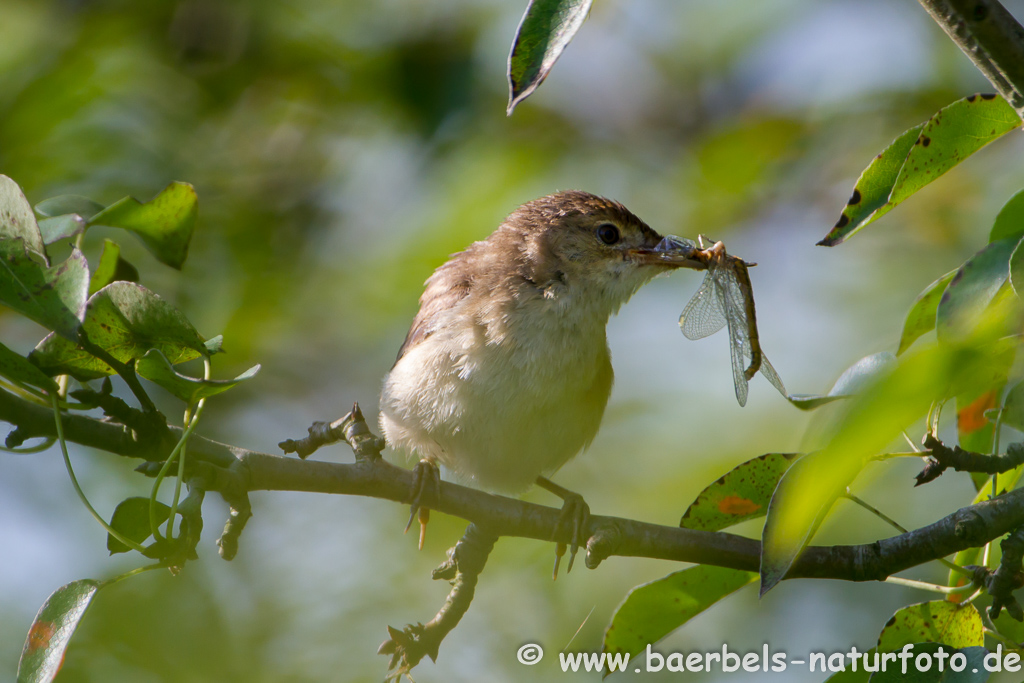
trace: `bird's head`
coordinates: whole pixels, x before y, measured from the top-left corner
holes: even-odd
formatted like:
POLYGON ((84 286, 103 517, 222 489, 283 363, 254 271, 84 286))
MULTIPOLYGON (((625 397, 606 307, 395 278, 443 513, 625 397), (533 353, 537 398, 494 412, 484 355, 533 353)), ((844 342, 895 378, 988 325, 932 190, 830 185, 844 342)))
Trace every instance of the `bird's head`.
POLYGON ((552 282, 598 294, 615 308, 622 304, 641 286, 660 273, 676 268, 706 269, 706 262, 694 258, 693 246, 670 237, 666 239, 619 203, 581 191, 566 191, 540 198, 522 205, 507 219, 504 226, 520 251, 518 261, 521 275, 543 287, 552 282))

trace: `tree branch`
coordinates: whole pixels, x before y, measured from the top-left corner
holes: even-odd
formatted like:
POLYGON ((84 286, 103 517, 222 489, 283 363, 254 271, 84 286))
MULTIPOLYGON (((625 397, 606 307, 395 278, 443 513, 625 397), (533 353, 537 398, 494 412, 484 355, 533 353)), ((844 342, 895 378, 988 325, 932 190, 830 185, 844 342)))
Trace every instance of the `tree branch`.
POLYGON ((388 680, 397 682, 404 676, 409 677, 411 670, 425 655, 436 661, 440 645, 448 633, 455 628, 468 609, 473 598, 478 578, 497 539, 495 535, 471 523, 460 541, 448 551, 448 560, 432 572, 432 578, 450 580, 453 587, 448 597, 436 616, 426 624, 411 624, 401 630, 388 626, 389 638, 378 648, 378 654, 391 655, 388 680))
MULTIPOLYGON (((977 547, 1024 525, 1024 488, 958 511, 926 527, 864 545, 808 547, 786 578, 828 578, 855 581, 883 580, 887 576, 970 547, 977 547)), ((189 445, 190 459, 203 488, 220 492, 230 501, 243 499, 249 490, 297 491, 366 496, 401 502, 407 501, 414 473, 381 460, 344 464, 302 460, 246 450, 193 435, 189 445)), ((587 565, 592 568, 610 556, 645 557, 758 571, 760 561, 760 542, 733 534, 663 526, 625 518, 592 515, 588 532, 587 565)), ((432 503, 431 508, 472 522, 498 535, 567 542, 571 539, 555 537, 561 510, 485 492, 442 481, 440 499, 432 503)), ((65 416, 65 434, 68 440, 124 456, 156 460, 167 455, 146 447, 124 427, 81 415, 65 416)), ((0 390, 0 419, 38 436, 53 436, 54 424, 49 410, 0 390)))
POLYGON ((919 0, 920 3, 947 34, 994 86, 1000 95, 1010 103, 1020 116, 1024 119, 1024 29, 1008 11, 996 0, 919 0))

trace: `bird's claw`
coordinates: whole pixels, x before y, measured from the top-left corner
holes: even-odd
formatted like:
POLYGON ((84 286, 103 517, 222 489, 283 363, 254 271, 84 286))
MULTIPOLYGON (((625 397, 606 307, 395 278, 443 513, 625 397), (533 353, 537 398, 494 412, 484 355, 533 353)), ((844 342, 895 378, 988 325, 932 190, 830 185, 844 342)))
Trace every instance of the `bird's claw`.
POLYGON ((555 558, 552 577, 553 581, 557 580, 560 565, 562 557, 565 555, 567 548, 566 544, 561 542, 556 542, 555 558))
POLYGON ((418 548, 422 549, 424 543, 426 528, 430 516, 429 509, 423 505, 424 501, 437 501, 440 497, 440 473, 438 467, 428 460, 420 460, 413 469, 414 480, 410 492, 410 503, 411 507, 409 520, 405 528, 405 534, 410 530, 413 520, 418 517, 420 525, 418 548))
MULTIPOLYGON (((569 558, 566 573, 571 572, 579 547, 586 544, 586 533, 589 525, 590 513, 589 507, 580 494, 568 492, 563 498, 564 501, 559 520, 555 530, 555 538, 564 537, 564 533, 568 532, 570 537, 569 550, 569 558)), ((554 571, 556 578, 558 572, 561 556, 565 554, 567 544, 560 542, 556 545, 556 557, 554 571)))

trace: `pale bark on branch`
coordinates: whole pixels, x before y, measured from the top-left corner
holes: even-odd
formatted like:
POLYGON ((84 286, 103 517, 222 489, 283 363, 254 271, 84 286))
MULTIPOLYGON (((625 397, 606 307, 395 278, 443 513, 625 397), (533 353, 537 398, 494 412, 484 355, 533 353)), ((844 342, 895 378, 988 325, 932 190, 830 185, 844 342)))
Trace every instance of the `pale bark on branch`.
MULTIPOLYGON (((204 488, 222 493, 233 506, 250 491, 288 491, 365 496, 401 502, 408 500, 413 483, 413 473, 380 460, 343 464, 274 455, 220 443, 194 435, 190 441, 191 477, 204 488)), ((826 578, 856 581, 882 580, 890 575, 967 548, 979 546, 1024 525, 1024 490, 1017 490, 958 511, 920 529, 864 545, 808 547, 786 578, 826 578)), ((734 534, 671 527, 618 517, 592 515, 588 534, 587 563, 592 568, 610 556, 643 557, 759 571, 760 542, 734 534)), ((556 509, 442 481, 439 500, 423 501, 431 509, 465 519, 499 536, 521 537, 545 541, 570 539, 554 537, 561 511, 556 509)), ((124 427, 86 416, 65 416, 65 435, 69 441, 128 457, 159 461, 164 455, 144 448, 124 427)), ((54 434, 53 414, 46 408, 0 390, 0 420, 16 424, 24 435, 48 437, 54 434)))

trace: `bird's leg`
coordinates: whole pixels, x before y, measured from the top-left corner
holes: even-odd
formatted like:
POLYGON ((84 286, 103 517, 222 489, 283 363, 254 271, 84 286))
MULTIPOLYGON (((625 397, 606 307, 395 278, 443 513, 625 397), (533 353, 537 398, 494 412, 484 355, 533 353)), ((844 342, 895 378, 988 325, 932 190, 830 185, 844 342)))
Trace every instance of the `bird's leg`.
MULTIPOLYGON (((553 538, 558 539, 562 534, 563 529, 568 527, 570 534, 570 557, 567 569, 567 573, 571 571, 575 557, 580 546, 585 544, 589 524, 590 512, 589 507, 583 499, 581 495, 564 488, 544 477, 537 477, 536 484, 564 500, 559 521, 553 538)), ((553 574, 556 579, 561 558, 565 553, 566 544, 556 540, 556 556, 553 574)))
POLYGON ((410 492, 410 500, 411 508, 409 520, 404 531, 407 533, 410 528, 414 518, 418 516, 420 528, 418 548, 422 549, 424 541, 426 528, 429 518, 429 508, 423 506, 424 501, 437 501, 440 497, 440 473, 437 465, 427 459, 421 459, 413 469, 414 480, 410 492))

